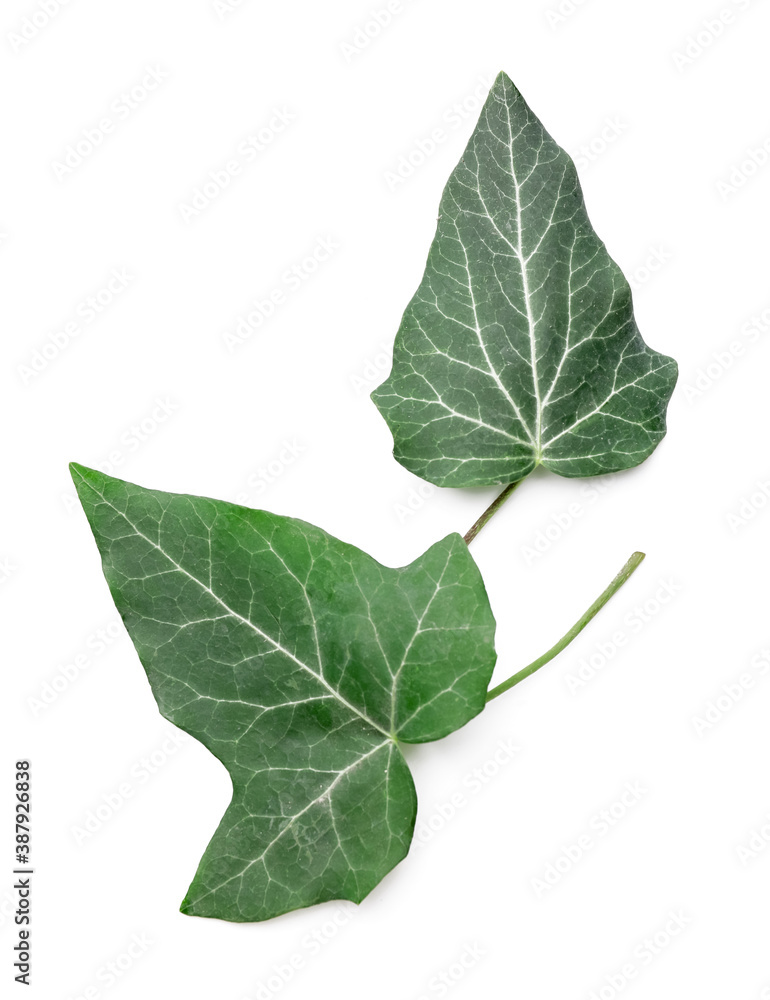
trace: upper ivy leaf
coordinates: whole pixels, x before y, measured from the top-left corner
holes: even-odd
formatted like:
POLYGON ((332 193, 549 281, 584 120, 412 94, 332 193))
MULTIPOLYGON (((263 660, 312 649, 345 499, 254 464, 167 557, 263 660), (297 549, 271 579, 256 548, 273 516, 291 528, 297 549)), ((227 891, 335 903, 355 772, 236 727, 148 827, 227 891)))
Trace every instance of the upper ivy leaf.
POLYGON ((405 568, 391 569, 306 522, 211 499, 147 490, 73 463, 72 476, 102 556, 105 577, 143 665, 162 715, 203 743, 227 767, 233 782, 233 798, 203 857, 181 908, 185 913, 241 921, 260 920, 320 901, 343 898, 358 902, 407 854, 414 827, 417 795, 399 744, 435 740, 461 727, 483 709, 494 662, 494 620, 479 572, 459 534, 449 535, 405 568))
POLYGON ((646 346, 634 321, 630 286, 591 226, 572 158, 552 140, 507 75, 498 75, 468 146, 444 189, 436 235, 431 246, 423 280, 405 312, 396 338, 391 375, 372 395, 394 435, 396 459, 414 473, 439 486, 479 486, 519 481, 540 464, 565 477, 591 476, 634 467, 650 455, 665 433, 665 410, 677 378, 676 362, 646 346))

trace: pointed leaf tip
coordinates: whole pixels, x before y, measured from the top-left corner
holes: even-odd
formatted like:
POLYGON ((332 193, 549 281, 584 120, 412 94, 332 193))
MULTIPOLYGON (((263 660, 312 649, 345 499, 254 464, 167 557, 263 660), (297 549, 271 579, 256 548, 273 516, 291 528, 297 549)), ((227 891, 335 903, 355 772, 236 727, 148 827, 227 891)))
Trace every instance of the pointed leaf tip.
POLYGON ((73 480, 77 485, 78 480, 85 481, 104 475, 93 469, 76 462, 69 462, 69 468, 70 474, 73 480))

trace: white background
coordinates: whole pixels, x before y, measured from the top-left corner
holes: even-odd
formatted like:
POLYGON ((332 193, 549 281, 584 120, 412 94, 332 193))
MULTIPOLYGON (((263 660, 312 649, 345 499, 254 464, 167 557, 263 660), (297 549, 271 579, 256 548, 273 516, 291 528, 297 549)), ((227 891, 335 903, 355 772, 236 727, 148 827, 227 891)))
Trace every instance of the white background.
POLYGON ((33 761, 33 988, 24 994, 44 998, 296 998, 524 997, 534 1000, 634 997, 762 1000, 769 997, 770 680, 752 658, 770 644, 766 547, 770 542, 768 423, 770 156, 767 114, 767 5, 722 0, 733 20, 704 29, 721 8, 701 0, 598 0, 538 2, 405 0, 365 46, 357 33, 385 3, 248 0, 218 12, 212 0, 70 0, 18 41, 33 0, 6 0, 2 11, 0 276, 2 280, 4 474, 0 541, 4 684, 0 898, 3 989, 12 989, 12 773, 17 757, 33 761), (409 751, 420 799, 421 843, 359 908, 328 903, 262 924, 238 925, 180 915, 178 906, 230 794, 226 771, 198 743, 171 744, 131 644, 118 625, 85 517, 74 504, 67 461, 100 467, 148 487, 234 499, 310 520, 391 565, 403 565, 449 531, 467 529, 496 491, 429 490, 392 460, 390 435, 367 394, 382 378, 401 313, 420 279, 444 183, 470 134, 487 84, 506 69, 554 137, 577 157, 592 221, 635 286, 636 318, 649 345, 677 358, 682 370, 664 443, 641 468, 596 484, 535 474, 473 544, 499 624, 497 681, 529 662, 562 635, 636 548, 649 554, 638 573, 565 654, 448 740, 409 751), (185 221, 182 207, 279 110, 294 117, 201 212, 185 221), (277 287, 285 299, 239 348, 228 352, 223 337, 277 287), (339 247, 293 290, 281 276, 322 238, 339 247), (73 169, 54 167, 105 116, 114 127, 73 169), (132 279, 91 322, 85 301, 108 284, 114 268, 132 279), (645 790, 606 833, 596 817, 619 800, 628 781, 645 790), (402 183, 388 177, 412 158, 436 128, 444 137, 402 183), (127 114, 121 93, 142 85, 149 67, 163 81, 127 114), (573 864, 562 853, 583 835, 593 845, 573 864), (765 823, 753 859, 737 853, 765 823), (666 936, 672 910, 684 915, 681 933, 666 936), (654 958, 642 942, 659 933, 654 958))

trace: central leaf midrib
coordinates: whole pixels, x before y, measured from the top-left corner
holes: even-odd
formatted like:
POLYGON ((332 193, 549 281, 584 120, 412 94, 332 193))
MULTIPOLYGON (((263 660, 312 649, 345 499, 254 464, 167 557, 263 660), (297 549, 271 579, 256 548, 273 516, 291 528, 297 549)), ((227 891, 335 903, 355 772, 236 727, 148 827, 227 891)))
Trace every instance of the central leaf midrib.
MULTIPOLYGON (((418 619, 412 636, 405 648, 400 665, 393 676, 393 682, 391 702, 391 729, 394 739, 396 729, 395 720, 397 708, 397 698, 400 676, 405 666, 413 645, 421 631, 423 622, 435 599, 441 589, 441 585, 448 568, 452 552, 448 550, 446 561, 434 590, 418 619)), ((445 688, 440 694, 447 693, 445 688)))
POLYGON ((540 394, 537 364, 535 332, 536 326, 530 300, 529 277, 523 250, 523 213, 520 192, 520 185, 515 171, 513 151, 513 133, 508 102, 506 100, 505 104, 509 138, 508 145, 511 175, 514 187, 517 215, 517 236, 518 250, 517 255, 521 271, 522 289, 525 303, 529 329, 530 353, 536 408, 536 425, 534 438, 535 450, 535 461, 540 462, 542 455, 541 441, 542 427, 542 406, 540 394))
MULTIPOLYGON (((500 238, 506 243, 516 257, 520 268, 521 288, 525 306, 530 352, 530 364, 535 402, 535 426, 534 431, 524 419, 515 400, 503 383, 499 373, 491 362, 484 342, 477 312, 467 251, 457 226, 459 243, 465 256, 469 290, 476 326, 477 335, 492 375, 511 406, 515 416, 528 434, 534 454, 533 458, 537 465, 542 459, 542 430, 543 408, 540 393, 536 347, 536 323, 532 309, 528 269, 523 246, 523 211, 519 181, 514 167, 513 146, 513 132, 509 108, 505 103, 508 132, 507 147, 510 165, 510 175, 513 186, 516 207, 517 243, 513 243, 501 230, 487 206, 477 177, 476 192, 484 212, 500 238)), ((489 128, 489 134, 495 137, 493 129, 489 128)), ((459 204, 461 214, 467 214, 459 204)))

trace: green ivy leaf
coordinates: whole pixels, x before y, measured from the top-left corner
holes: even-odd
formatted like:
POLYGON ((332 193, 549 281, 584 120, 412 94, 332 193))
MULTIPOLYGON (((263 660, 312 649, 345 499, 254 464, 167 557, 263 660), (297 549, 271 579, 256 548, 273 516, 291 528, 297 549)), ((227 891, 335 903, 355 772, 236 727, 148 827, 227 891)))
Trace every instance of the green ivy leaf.
POLYGON ((677 378, 677 363, 644 344, 633 317, 631 288, 589 222, 573 160, 552 139, 507 76, 498 75, 468 146, 444 189, 436 235, 430 249, 423 280, 405 312, 396 338, 392 374, 371 396, 394 433, 394 457, 409 470, 436 485, 463 487, 508 483, 523 479, 540 464, 565 477, 592 476, 634 467, 648 457, 665 434, 665 410, 677 378))
POLYGON ((482 710, 494 664, 494 621, 479 571, 459 534, 449 535, 405 568, 391 569, 306 522, 211 499, 147 490, 73 463, 72 476, 102 556, 106 580, 145 669, 161 714, 204 744, 227 767, 233 782, 233 798, 203 857, 181 908, 185 913, 251 922, 322 901, 342 898, 359 902, 407 854, 415 821, 417 795, 399 744, 437 740, 462 726, 482 710))

